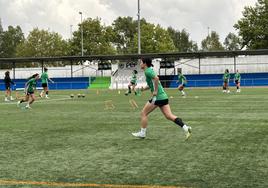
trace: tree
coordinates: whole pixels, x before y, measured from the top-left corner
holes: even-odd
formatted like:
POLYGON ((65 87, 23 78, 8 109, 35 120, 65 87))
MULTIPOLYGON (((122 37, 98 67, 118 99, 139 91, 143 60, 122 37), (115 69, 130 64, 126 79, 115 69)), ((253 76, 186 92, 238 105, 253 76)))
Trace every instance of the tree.
MULTIPOLYGON (((159 25, 155 26, 154 24, 148 23, 144 23, 142 24, 141 25, 141 52, 144 53, 150 53, 169 52, 173 52, 175 51, 175 47, 171 38, 168 32, 159 25)), ((133 43, 131 47, 131 52, 133 53, 137 53, 138 49, 138 34, 136 33, 134 37, 133 43)))
POLYGON ((219 35, 214 31, 212 31, 210 35, 205 38, 201 43, 202 50, 205 51, 217 51, 224 50, 224 48, 220 42, 219 39, 219 35))
MULTIPOLYGON (((94 19, 90 18, 88 18, 88 19, 82 22, 83 30, 84 55, 99 55, 110 54, 114 54, 116 51, 112 43, 113 37, 114 39, 114 34, 112 29, 113 28, 102 25, 99 18, 94 19)), ((80 23, 79 28, 79 30, 74 32, 72 41, 71 42, 71 55, 81 55, 81 30, 82 28, 80 23)))
POLYGON ((68 55, 67 52, 67 42, 64 40, 62 38, 59 34, 54 32, 50 32, 47 30, 39 30, 38 28, 34 28, 29 34, 26 40, 18 46, 17 51, 17 56, 24 57, 46 57, 61 56, 68 55))
POLYGON ((233 33, 229 33, 225 39, 224 43, 225 47, 225 50, 233 51, 236 50, 240 50, 242 49, 241 40, 238 36, 233 33))
POLYGON ((258 0, 258 1, 255 5, 255 7, 245 7, 243 13, 243 18, 240 19, 234 26, 239 32, 239 36, 243 37, 242 38, 242 47, 246 46, 248 50, 249 49, 263 49, 268 48, 268 1, 266 0, 258 0))
POLYGON ((1 19, 0 20, 0 57, 3 57, 3 52, 4 54, 3 49, 3 29, 1 19))
POLYGON ((1 44, 2 48, 1 53, 1 57, 14 57, 16 56, 16 52, 17 46, 23 42, 24 40, 24 34, 23 34, 21 29, 20 26, 12 27, 14 26, 8 26, 8 30, 7 31, 3 31, 2 34, 1 39, 2 37, 1 44))
POLYGON ((177 51, 182 52, 193 52, 198 51, 198 48, 197 43, 193 42, 189 37, 190 36, 184 28, 181 32, 172 28, 173 27, 168 27, 168 29, 167 30, 172 39, 177 51))
POLYGON ((132 17, 118 17, 112 24, 113 30, 115 34, 113 41, 113 42, 115 45, 119 54, 125 54, 129 53, 130 45, 133 43, 134 37, 137 32, 137 26, 135 22, 132 17))

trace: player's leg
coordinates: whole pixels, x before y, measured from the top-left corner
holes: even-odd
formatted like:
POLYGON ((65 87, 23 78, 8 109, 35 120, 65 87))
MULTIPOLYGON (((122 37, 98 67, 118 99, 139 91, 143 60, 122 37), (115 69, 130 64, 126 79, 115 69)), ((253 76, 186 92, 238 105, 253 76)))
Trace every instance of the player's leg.
POLYGON ((27 103, 26 108, 31 108, 30 105, 31 104, 35 101, 35 97, 34 93, 30 93, 29 96, 28 105, 27 103))
POLYGON ((136 84, 132 84, 132 90, 134 91, 135 95, 137 95, 136 86, 136 84))
POLYGON ((150 102, 147 102, 144 107, 142 111, 141 112, 141 129, 140 131, 136 133, 132 133, 133 136, 141 138, 145 138, 146 137, 146 133, 148 122, 148 116, 152 111, 158 107, 158 106, 155 105, 150 102))
POLYGON ((6 86, 5 95, 5 102, 6 102, 10 101, 8 100, 9 94, 9 88, 10 87, 6 86))
POLYGON ((24 99, 21 99, 21 100, 17 102, 17 106, 19 107, 21 103, 29 101, 29 94, 27 93, 24 99))
POLYGON ((45 96, 48 100, 49 97, 48 96, 49 90, 48 92, 48 87, 45 87, 44 90, 46 94, 45 96))
POLYGON ((226 86, 226 82, 223 82, 223 92, 226 93, 226 88, 227 90, 226 86))
POLYGON ((170 105, 168 104, 163 104, 163 106, 160 106, 160 109, 161 111, 167 119, 175 123, 181 127, 185 132, 186 136, 186 140, 187 139, 191 136, 191 127, 186 125, 182 120, 182 119, 176 116, 171 112, 170 105))

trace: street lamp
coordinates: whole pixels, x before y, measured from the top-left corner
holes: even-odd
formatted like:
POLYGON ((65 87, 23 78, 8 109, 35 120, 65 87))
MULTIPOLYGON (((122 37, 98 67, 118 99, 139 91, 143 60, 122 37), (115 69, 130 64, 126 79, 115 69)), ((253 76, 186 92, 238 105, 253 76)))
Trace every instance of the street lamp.
POLYGON ((138 0, 138 15, 137 13, 138 19, 138 54, 141 54, 141 38, 140 23, 140 0, 138 0))
POLYGON ((84 55, 83 42, 83 23, 82 25, 83 21, 82 12, 79 12, 79 13, 81 16, 81 55, 83 56, 84 55))

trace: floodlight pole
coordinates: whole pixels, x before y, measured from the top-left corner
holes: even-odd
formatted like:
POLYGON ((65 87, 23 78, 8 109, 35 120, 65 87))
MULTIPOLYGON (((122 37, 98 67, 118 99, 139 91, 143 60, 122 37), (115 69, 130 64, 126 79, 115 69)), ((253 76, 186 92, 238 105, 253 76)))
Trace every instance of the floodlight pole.
POLYGON ((79 12, 79 13, 81 16, 81 56, 85 55, 84 54, 83 43, 83 23, 82 25, 83 21, 82 12, 79 12))
POLYGON ((138 54, 141 54, 141 38, 140 23, 140 0, 138 0, 138 15, 137 13, 138 19, 138 54))

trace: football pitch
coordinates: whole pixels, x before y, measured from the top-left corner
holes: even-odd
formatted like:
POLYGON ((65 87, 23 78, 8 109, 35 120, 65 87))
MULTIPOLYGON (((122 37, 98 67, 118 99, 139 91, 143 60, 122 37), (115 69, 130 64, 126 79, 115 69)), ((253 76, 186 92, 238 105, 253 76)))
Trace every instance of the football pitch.
POLYGON ((131 133, 139 130, 140 119, 139 115, 143 106, 150 97, 149 92, 144 92, 142 96, 125 96, 123 90, 119 95, 118 91, 102 90, 50 91, 50 99, 40 99, 32 105, 32 109, 27 110, 17 107, 15 102, 5 103, 0 101, 0 187, 114 187, 136 187, 152 188, 158 186, 162 188, 166 186, 170 187, 223 188, 227 187, 242 188, 268 187, 268 88, 242 88, 242 93, 222 93, 220 89, 186 89, 187 97, 183 99, 177 90, 166 90, 170 98, 171 110, 193 128, 193 134, 189 141, 184 141, 183 131, 175 124, 165 119, 158 108, 150 114, 147 138, 141 140, 133 137, 131 133), (134 110, 129 103, 130 98, 137 102, 139 108, 134 110), (86 98, 77 98, 77 93, 86 93, 86 98), (106 109, 107 105, 113 104, 115 109, 106 109), (71 93, 75 94, 75 99, 70 98, 71 93))

